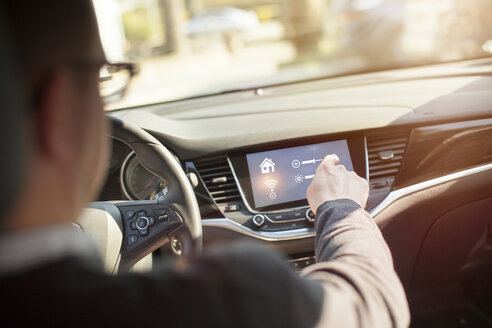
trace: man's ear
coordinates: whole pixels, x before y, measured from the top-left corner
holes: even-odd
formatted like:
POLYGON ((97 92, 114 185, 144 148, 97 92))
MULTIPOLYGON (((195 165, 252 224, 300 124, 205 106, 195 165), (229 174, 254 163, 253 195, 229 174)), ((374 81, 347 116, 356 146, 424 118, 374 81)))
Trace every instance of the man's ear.
POLYGON ((69 71, 62 69, 54 69, 44 82, 37 104, 35 121, 37 144, 39 150, 39 154, 44 158, 49 160, 51 159, 62 160, 68 158, 72 150, 71 143, 70 133, 72 121, 70 118, 70 101, 71 97, 70 90, 70 82, 69 71))

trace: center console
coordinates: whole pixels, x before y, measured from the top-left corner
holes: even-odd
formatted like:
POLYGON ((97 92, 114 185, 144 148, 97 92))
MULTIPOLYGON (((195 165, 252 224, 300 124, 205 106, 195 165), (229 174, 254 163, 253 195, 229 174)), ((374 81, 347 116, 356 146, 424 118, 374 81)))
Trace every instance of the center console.
POLYGON ((326 155, 335 154, 340 158, 339 165, 344 165, 348 171, 354 171, 360 176, 367 178, 366 153, 364 139, 364 135, 355 133, 341 136, 333 136, 329 138, 305 140, 301 142, 296 141, 259 146, 228 154, 228 161, 244 207, 239 206, 238 210, 227 213, 227 217, 251 229, 259 231, 271 232, 307 228, 311 228, 315 218, 314 214, 309 208, 306 198, 306 191, 312 180, 318 167, 326 155))

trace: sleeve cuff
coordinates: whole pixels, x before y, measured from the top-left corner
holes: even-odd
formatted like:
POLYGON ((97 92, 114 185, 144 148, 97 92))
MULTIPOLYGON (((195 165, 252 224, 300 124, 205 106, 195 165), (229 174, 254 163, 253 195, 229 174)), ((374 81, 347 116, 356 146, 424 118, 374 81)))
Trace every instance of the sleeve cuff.
POLYGON ((327 201, 318 207, 316 213, 316 222, 315 220, 316 229, 317 231, 320 224, 324 226, 326 224, 335 222, 349 215, 353 211, 362 208, 359 204, 353 200, 349 199, 338 199, 334 200, 327 201))

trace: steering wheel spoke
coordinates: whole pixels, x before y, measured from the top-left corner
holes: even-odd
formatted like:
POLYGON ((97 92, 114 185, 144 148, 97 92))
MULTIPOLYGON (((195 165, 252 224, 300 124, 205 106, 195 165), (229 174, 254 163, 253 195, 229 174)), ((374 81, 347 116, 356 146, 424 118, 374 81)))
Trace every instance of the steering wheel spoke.
POLYGON ((164 244, 172 231, 177 229, 183 223, 182 216, 172 204, 162 204, 155 201, 143 201, 141 202, 133 202, 116 204, 121 213, 123 219, 124 239, 122 247, 122 255, 137 255, 140 253, 147 254, 164 244))
MULTIPOLYGON (((112 137, 125 143, 135 152, 146 169, 168 182, 168 191, 157 199, 146 201, 134 201, 113 203, 112 209, 117 208, 121 219, 123 235, 123 241, 121 247, 121 254, 120 269, 127 270, 132 267, 135 263, 153 251, 165 244, 171 239, 178 241, 182 248, 181 257, 192 257, 201 251, 202 243, 202 230, 200 213, 194 192, 190 182, 179 163, 175 158, 160 142, 147 132, 137 127, 129 125, 114 117, 109 117, 112 124, 112 137)), ((110 208, 108 204, 105 209, 110 208)))

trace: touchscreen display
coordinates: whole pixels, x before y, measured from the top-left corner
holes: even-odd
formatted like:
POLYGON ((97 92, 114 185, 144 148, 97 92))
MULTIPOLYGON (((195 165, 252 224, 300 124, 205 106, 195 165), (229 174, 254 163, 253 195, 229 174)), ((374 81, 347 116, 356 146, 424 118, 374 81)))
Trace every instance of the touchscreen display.
POLYGON ((246 156, 255 206, 257 208, 306 199, 306 191, 312 180, 317 168, 325 156, 331 154, 336 154, 340 160, 339 164, 343 164, 348 171, 353 171, 353 166, 349 151, 348 145, 346 140, 335 141, 322 143, 263 152, 248 154, 246 156))

